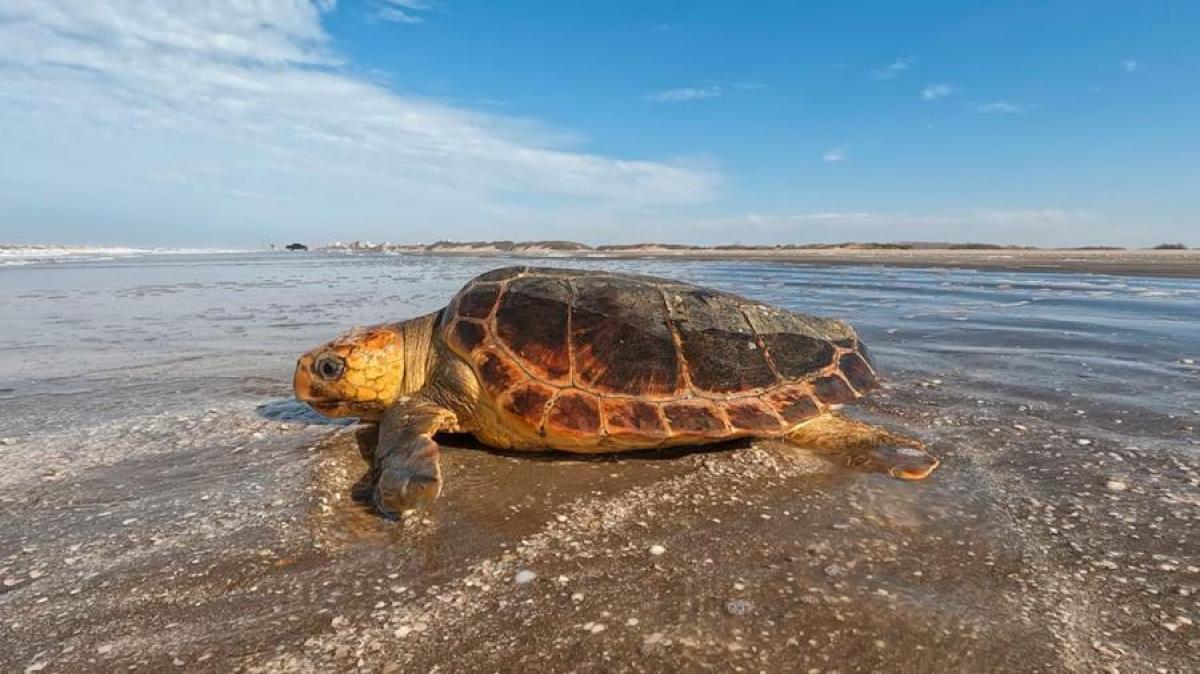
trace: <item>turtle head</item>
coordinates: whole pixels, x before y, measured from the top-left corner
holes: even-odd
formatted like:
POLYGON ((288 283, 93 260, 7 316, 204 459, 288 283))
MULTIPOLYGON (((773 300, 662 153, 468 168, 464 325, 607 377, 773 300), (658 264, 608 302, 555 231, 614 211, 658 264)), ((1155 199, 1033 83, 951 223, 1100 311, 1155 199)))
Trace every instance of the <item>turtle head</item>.
POLYGON ((407 392, 403 390, 405 360, 403 332, 399 324, 385 324, 353 329, 301 356, 298 360, 293 383, 296 397, 324 415, 332 417, 359 417, 365 420, 377 420, 385 409, 407 392))

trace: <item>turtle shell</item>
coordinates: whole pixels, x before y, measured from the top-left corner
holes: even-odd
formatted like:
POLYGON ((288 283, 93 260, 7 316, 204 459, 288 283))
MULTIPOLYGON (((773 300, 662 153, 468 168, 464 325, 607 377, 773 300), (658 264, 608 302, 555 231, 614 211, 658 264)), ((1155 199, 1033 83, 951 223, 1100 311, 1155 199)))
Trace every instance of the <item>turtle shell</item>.
POLYGON ((756 435, 781 435, 833 406, 851 402, 877 385, 877 377, 866 350, 846 323, 792 312, 735 295, 670 280, 606 272, 510 266, 486 273, 466 284, 443 313, 441 339, 474 367, 483 389, 505 422, 543 438, 547 446, 563 443, 578 447, 595 437, 596 444, 644 447, 756 435))

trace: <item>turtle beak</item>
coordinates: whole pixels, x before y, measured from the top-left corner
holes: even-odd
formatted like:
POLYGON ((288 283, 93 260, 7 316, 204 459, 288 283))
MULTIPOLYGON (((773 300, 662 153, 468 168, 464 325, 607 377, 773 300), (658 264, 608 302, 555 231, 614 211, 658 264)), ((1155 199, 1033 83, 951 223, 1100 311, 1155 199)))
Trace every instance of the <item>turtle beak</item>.
POLYGON ((298 360, 293 380, 293 388, 296 398, 303 402, 310 403, 315 397, 312 388, 312 380, 311 369, 312 359, 310 355, 306 354, 298 360))

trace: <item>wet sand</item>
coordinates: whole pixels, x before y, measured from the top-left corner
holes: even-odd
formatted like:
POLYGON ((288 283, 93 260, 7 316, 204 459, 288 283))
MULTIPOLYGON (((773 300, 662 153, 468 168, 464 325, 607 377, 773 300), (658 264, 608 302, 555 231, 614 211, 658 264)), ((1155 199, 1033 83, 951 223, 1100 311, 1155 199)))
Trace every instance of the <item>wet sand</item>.
POLYGON ((349 497, 363 469, 352 427, 326 423, 289 400, 290 361, 318 338, 384 310, 364 289, 389 289, 388 311, 417 314, 489 262, 327 261, 315 270, 287 262, 220 260, 191 267, 85 269, 65 278, 9 276, 18 290, 0 308, 25 320, 6 333, 0 400, 0 671, 731 671, 1193 671, 1200 649, 1200 443, 1194 426, 1200 413, 1200 287, 1194 282, 952 272, 796 269, 714 263, 647 263, 635 269, 700 281, 851 319, 875 348, 891 383, 850 413, 923 437, 944 464, 932 479, 916 484, 851 471, 826 458, 770 441, 612 458, 505 454, 458 436, 442 437, 445 493, 432 512, 402 521, 381 520, 349 497), (37 326, 64 325, 101 298, 108 316, 129 316, 141 342, 93 318, 57 334, 28 334, 37 326))

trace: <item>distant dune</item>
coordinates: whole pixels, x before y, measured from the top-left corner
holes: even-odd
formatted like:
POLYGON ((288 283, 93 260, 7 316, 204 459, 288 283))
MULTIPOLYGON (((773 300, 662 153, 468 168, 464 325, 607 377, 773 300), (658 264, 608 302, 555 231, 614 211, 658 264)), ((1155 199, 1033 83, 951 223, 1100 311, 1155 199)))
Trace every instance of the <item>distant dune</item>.
MULTIPOLYGON (((864 242, 758 245, 732 244, 709 246, 648 242, 629 244, 611 244, 595 246, 573 241, 557 240, 516 242, 508 240, 492 241, 440 241, 430 244, 402 244, 355 241, 347 243, 331 242, 323 250, 357 252, 386 252, 465 253, 469 254, 492 253, 602 253, 643 254, 693 252, 707 253, 740 252, 771 253, 780 251, 815 250, 1033 250, 1033 247, 975 243, 925 242, 896 242, 892 243, 864 242)), ((1078 249, 1124 250, 1120 248, 1092 246, 1078 249)))

